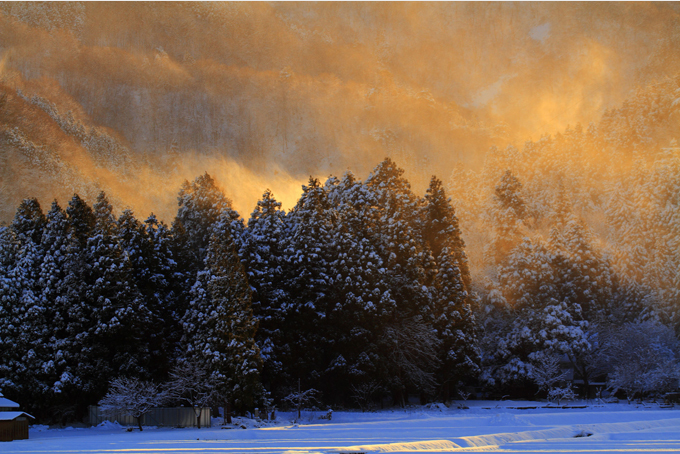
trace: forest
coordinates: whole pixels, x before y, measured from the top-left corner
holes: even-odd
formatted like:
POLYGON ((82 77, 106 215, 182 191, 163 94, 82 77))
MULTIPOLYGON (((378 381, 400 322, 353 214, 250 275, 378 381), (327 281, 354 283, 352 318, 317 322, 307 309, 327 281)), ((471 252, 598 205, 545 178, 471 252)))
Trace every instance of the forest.
POLYGON ((0 392, 46 423, 76 421, 118 385, 133 382, 152 390, 174 390, 174 403, 192 404, 193 392, 215 407, 226 404, 236 413, 290 405, 297 392, 319 407, 372 409, 387 405, 505 396, 558 400, 572 396, 660 397, 677 389, 680 376, 680 87, 680 14, 676 4, 473 4, 433 5, 184 3, 152 4, 0 2, 0 347, 0 392), (204 389, 177 389, 179 377, 189 377, 204 389), (489 33, 478 33, 479 23, 489 24, 489 33))
POLYGON ((649 99, 655 104, 653 114, 670 122, 675 95, 680 78, 637 94, 634 101, 604 115, 599 125, 579 126, 525 145, 524 149, 491 149, 480 172, 454 172, 446 184, 434 176, 423 196, 416 195, 398 165, 387 157, 362 181, 349 172, 322 182, 311 176, 294 208, 286 212, 269 189, 264 192, 246 223, 208 172, 180 186, 177 215, 170 227, 152 215, 140 222, 129 208, 117 216, 103 191, 92 205, 75 194, 64 210, 55 200, 46 214, 35 198, 22 201, 11 224, 2 228, 1 245, 0 385, 5 395, 22 399, 30 410, 43 417, 80 418, 86 406, 102 399, 111 380, 121 377, 163 383, 183 367, 202 372, 201 379, 214 384, 217 402, 229 402, 236 413, 280 405, 299 387, 314 391, 317 404, 368 409, 387 403, 404 405, 411 394, 425 401, 469 397, 472 391, 492 396, 549 397, 607 392, 631 398, 662 395, 678 388, 680 351, 678 314, 680 247, 680 149, 673 139, 667 148, 645 139, 649 99))

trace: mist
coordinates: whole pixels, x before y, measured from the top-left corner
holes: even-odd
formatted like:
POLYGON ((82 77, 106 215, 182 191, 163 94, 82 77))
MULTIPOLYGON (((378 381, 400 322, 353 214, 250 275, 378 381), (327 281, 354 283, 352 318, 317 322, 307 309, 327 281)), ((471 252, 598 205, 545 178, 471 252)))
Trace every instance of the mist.
POLYGON ((176 193, 182 181, 206 172, 214 176, 245 219, 267 187, 290 209, 309 175, 323 178, 350 170, 362 178, 387 155, 404 168, 416 192, 422 193, 432 173, 446 180, 457 166, 480 169, 490 147, 518 146, 576 125, 598 122, 607 109, 618 107, 638 87, 664 80, 680 70, 680 60, 672 44, 678 40, 679 7, 672 3, 110 3, 5 3, 0 6, 0 81, 5 98, 0 116, 2 177, 2 219, 7 222, 23 197, 38 197, 45 205, 54 197, 64 203, 75 191, 90 199, 104 189, 118 208, 131 207, 142 217, 152 211, 170 223, 176 209, 176 193))

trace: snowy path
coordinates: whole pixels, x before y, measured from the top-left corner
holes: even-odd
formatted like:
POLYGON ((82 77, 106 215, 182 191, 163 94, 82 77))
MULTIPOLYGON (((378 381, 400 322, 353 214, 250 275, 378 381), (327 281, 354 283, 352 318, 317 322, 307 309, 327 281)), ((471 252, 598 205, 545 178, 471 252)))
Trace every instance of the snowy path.
POLYGON ((680 410, 636 409, 626 403, 599 408, 563 410, 559 409, 515 410, 505 408, 458 410, 443 410, 388 411, 367 414, 344 412, 335 412, 333 421, 296 426, 284 424, 286 414, 280 415, 281 425, 274 427, 224 430, 217 427, 206 429, 147 429, 143 432, 125 432, 118 428, 65 429, 40 431, 32 430, 29 440, 0 443, 0 453, 122 453, 126 454, 203 453, 304 454, 350 452, 536 452, 556 453, 565 452, 589 453, 680 452, 680 410), (593 435, 575 438, 578 433, 593 435))

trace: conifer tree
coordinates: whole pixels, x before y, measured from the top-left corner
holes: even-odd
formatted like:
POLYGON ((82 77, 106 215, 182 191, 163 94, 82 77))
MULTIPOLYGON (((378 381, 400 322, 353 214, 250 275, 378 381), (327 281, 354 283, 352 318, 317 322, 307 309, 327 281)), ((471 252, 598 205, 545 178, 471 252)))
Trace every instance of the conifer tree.
MULTIPOLYGON (((153 293, 154 299, 153 311, 157 313, 163 324, 163 341, 161 347, 165 353, 164 363, 163 367, 168 367, 181 337, 181 329, 180 320, 183 315, 180 298, 183 289, 181 277, 173 251, 173 238, 171 229, 163 222, 158 220, 152 213, 144 222, 146 233, 150 246, 148 251, 150 267, 150 283, 142 284, 140 290, 144 294, 148 294, 150 289, 153 293)), ((163 375, 165 371, 160 369, 159 373, 163 375)))
MULTIPOLYGON (((371 229, 367 231, 368 237, 378 250, 384 265, 384 280, 390 291, 386 303, 395 303, 382 328, 379 358, 382 363, 381 370, 399 372, 383 378, 388 382, 396 401, 402 402, 407 389, 421 383, 431 383, 426 388, 418 391, 432 391, 432 381, 422 379, 433 373, 438 367, 437 363, 427 359, 434 345, 438 343, 435 335, 433 343, 429 336, 420 335, 414 336, 416 351, 422 352, 424 357, 414 357, 405 364, 393 354, 394 333, 407 328, 419 333, 434 332, 431 318, 435 311, 431 288, 426 285, 436 266, 431 253, 423 237, 422 202, 413 193, 408 182, 403 176, 404 171, 388 158, 376 167, 364 183, 374 194, 375 205, 368 213, 367 219, 371 229), (417 350, 418 343, 422 348, 417 350)), ((387 309, 382 304, 380 310, 387 309)))
MULTIPOLYGON (((81 198, 76 193, 71 199, 66 210, 66 233, 65 256, 59 256, 60 261, 59 266, 63 273, 63 279, 54 288, 54 293, 48 291, 47 298, 55 295, 55 314, 54 337, 51 349, 55 357, 58 379, 53 385, 53 391, 60 396, 60 401, 71 411, 78 411, 77 406, 84 403, 79 397, 85 383, 79 374, 80 361, 86 361, 87 354, 83 352, 81 343, 87 335, 90 319, 86 301, 87 283, 87 263, 85 257, 88 242, 95 225, 95 218, 91 207, 81 198)), ((58 228, 57 224, 51 224, 48 229, 58 228)))
POLYGON ((186 311, 188 302, 191 298, 188 293, 195 281, 197 273, 204 268, 204 262, 212 233, 212 229, 222 212, 228 212, 230 219, 229 228, 237 244, 240 244, 240 240, 244 227, 238 213, 231 208, 231 202, 218 187, 215 181, 209 174, 205 173, 190 183, 186 181, 182 184, 178 198, 179 209, 172 226, 173 250, 173 256, 178 265, 176 278, 181 284, 178 295, 178 312, 182 314, 186 311))
POLYGON ((281 203, 276 200, 270 190, 266 190, 249 219, 247 229, 244 233, 240 251, 250 284, 253 290, 252 305, 254 316, 258 321, 257 342, 264 363, 262 379, 272 393, 277 391, 272 387, 280 383, 282 368, 280 349, 284 348, 285 339, 282 330, 285 322, 285 309, 290 300, 287 290, 282 284, 286 278, 286 255, 287 227, 284 213, 281 209, 281 203))
POLYGON ((522 185, 509 169, 504 174, 495 189, 494 196, 493 226, 494 232, 492 240, 487 247, 486 252, 487 259, 496 264, 500 263, 520 241, 522 233, 522 222, 526 215, 526 206, 521 194, 522 185))
POLYGON ((19 385, 19 390, 29 401, 33 410, 37 408, 33 405, 43 399, 49 390, 49 386, 45 380, 45 375, 49 368, 49 362, 51 357, 48 347, 50 336, 50 328, 52 321, 49 317, 48 306, 44 306, 40 298, 40 288, 38 284, 38 272, 42 254, 38 245, 29 239, 18 251, 17 262, 13 272, 13 283, 19 291, 19 297, 16 308, 15 319, 17 326, 16 348, 13 353, 16 359, 12 368, 15 378, 15 384, 19 385))
POLYGON ((259 380, 261 365, 260 354, 254 339, 257 327, 251 308, 252 295, 245 271, 238 256, 238 250, 231 232, 232 212, 228 209, 222 213, 212 231, 205 259, 205 269, 199 272, 191 292, 192 300, 182 320, 184 334, 182 340, 187 356, 198 356, 216 379, 221 395, 238 409, 250 409, 263 394, 259 380))
POLYGON ((425 197, 424 218, 425 222, 424 236, 435 260, 435 269, 431 284, 433 296, 434 322, 442 347, 440 357, 442 364, 440 379, 444 387, 444 398, 448 399, 449 387, 451 383, 455 386, 459 380, 478 374, 479 354, 476 337, 476 322, 472 310, 468 291, 471 283, 469 269, 457 217, 440 180, 433 176, 425 197))
POLYGON ((366 180, 366 186, 374 192, 378 209, 372 210, 370 221, 375 228, 370 233, 370 238, 378 248, 385 264, 386 276, 402 317, 419 315, 425 317, 432 312, 430 292, 423 290, 423 284, 428 274, 434 266, 431 255, 424 246, 420 217, 421 203, 411 190, 410 184, 403 176, 404 171, 393 162, 388 157, 376 167, 366 180))
POLYGON ((289 226, 290 236, 287 242, 285 255, 287 259, 285 286, 291 301, 284 310, 288 337, 283 358, 290 385, 294 385, 298 379, 307 377, 318 378, 325 368, 324 354, 328 341, 328 333, 324 332, 324 319, 327 312, 328 296, 331 283, 329 248, 332 225, 332 215, 326 189, 316 178, 310 178, 308 185, 303 186, 303 193, 292 211, 286 218, 289 226))
POLYGON ((217 186, 214 179, 207 172, 190 183, 186 181, 182 184, 178 198, 179 207, 173 226, 176 239, 186 256, 181 259, 186 262, 185 266, 193 273, 202 268, 212 232, 212 228, 216 223, 220 215, 224 212, 228 212, 230 217, 229 227, 233 237, 238 242, 243 229, 243 225, 238 214, 231 207, 231 202, 217 186))
POLYGON ((43 233, 41 244, 44 252, 42 261, 39 266, 40 300, 42 306, 46 308, 47 313, 46 317, 49 322, 46 344, 50 357, 44 369, 48 376, 49 393, 53 396, 60 393, 60 378, 67 368, 67 364, 63 349, 63 344, 67 336, 68 308, 68 298, 69 290, 67 286, 69 265, 69 241, 68 222, 66 213, 55 200, 46 216, 47 221, 43 233))
POLYGON ((13 369, 16 358, 17 344, 19 323, 18 323, 20 288, 16 285, 14 277, 14 270, 16 266, 18 245, 14 230, 8 227, 0 227, 0 388, 10 397, 16 386, 13 369))
POLYGON ((49 356, 46 348, 48 325, 46 310, 39 298, 40 292, 38 270, 42 257, 42 250, 40 243, 45 222, 45 217, 36 199, 25 199, 19 206, 12 224, 16 246, 7 283, 14 289, 12 297, 7 301, 8 319, 3 320, 5 341, 12 345, 11 350, 5 351, 4 363, 7 367, 5 377, 12 383, 10 391, 26 394, 30 404, 38 401, 40 396, 45 392, 45 386, 41 372, 49 356))
POLYGON ((169 242, 159 241, 158 232, 159 228, 167 232, 167 228, 160 226, 153 214, 146 222, 146 226, 136 219, 132 211, 128 209, 123 211, 117 222, 117 227, 119 242, 126 259, 130 265, 134 283, 139 291, 147 308, 154 319, 159 322, 150 327, 147 340, 150 358, 149 370, 155 378, 163 379, 165 374, 169 371, 171 359, 168 354, 173 351, 175 346, 172 341, 177 340, 173 329, 177 325, 172 320, 174 306, 169 281, 174 263, 170 257, 169 242))
POLYGON ((113 209, 104 193, 100 193, 93 207, 95 226, 87 243, 87 251, 84 258, 86 265, 84 274, 86 286, 85 299, 79 306, 79 313, 84 323, 84 329, 76 339, 79 350, 74 356, 82 397, 89 400, 102 398, 108 378, 116 374, 145 378, 151 373, 147 368, 150 358, 148 339, 153 334, 149 331, 159 323, 146 305, 132 278, 132 267, 129 259, 120 246, 117 226, 112 213, 113 209))
POLYGON ((364 387, 375 388, 378 380, 382 380, 384 376, 379 367, 379 343, 383 327, 396 306, 390 295, 390 291, 383 277, 384 263, 377 249, 367 236, 372 227, 370 211, 375 194, 349 172, 339 181, 330 178, 327 184, 329 201, 333 209, 335 218, 329 233, 330 242, 327 248, 330 265, 327 308, 324 329, 334 341, 327 347, 326 368, 320 389, 326 393, 346 395, 354 394, 354 390, 364 387))
POLYGON ((495 350, 490 352, 488 360, 494 370, 491 374, 500 383, 526 380, 531 377, 531 354, 541 350, 543 340, 538 329, 543 311, 556 295, 554 284, 555 280, 551 266, 552 255, 546 246, 540 241, 525 238, 523 242, 515 248, 498 269, 499 282, 507 307, 501 308, 504 325, 495 336, 499 339, 495 350))
POLYGON ((465 246, 457 217, 441 181, 433 176, 425 196, 426 203, 424 211, 425 223, 425 229, 424 236, 429 245, 434 257, 439 257, 442 252, 446 248, 457 264, 461 277, 462 282, 466 290, 471 289, 471 280, 468 260, 465 250, 465 246))
POLYGON ((12 223, 12 227, 16 233, 18 241, 23 244, 31 240, 34 244, 39 245, 42 237, 42 231, 46 222, 45 216, 36 198, 24 199, 17 209, 14 219, 12 223))
POLYGON ((71 239, 72 246, 77 248, 84 249, 95 225, 95 217, 91 207, 79 196, 76 193, 69 202, 66 212, 68 216, 69 231, 71 239))
POLYGON ((593 320, 604 315, 608 309, 613 289, 613 275, 608 260, 600 255, 591 245, 590 234, 580 221, 572 220, 567 226, 565 234, 565 246, 570 260, 574 269, 573 279, 569 279, 573 287, 574 294, 572 298, 572 303, 579 304, 583 311, 584 317, 589 320, 593 320))

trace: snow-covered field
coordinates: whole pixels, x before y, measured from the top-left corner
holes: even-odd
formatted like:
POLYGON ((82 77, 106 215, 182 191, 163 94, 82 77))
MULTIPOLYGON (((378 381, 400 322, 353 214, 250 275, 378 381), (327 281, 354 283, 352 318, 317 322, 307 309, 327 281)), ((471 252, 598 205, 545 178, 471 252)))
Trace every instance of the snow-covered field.
POLYGON ((138 454, 175 453, 270 453, 281 454, 383 452, 559 452, 596 453, 609 452, 680 452, 680 408, 661 408, 658 404, 630 405, 626 403, 599 405, 590 405, 586 408, 545 408, 543 403, 513 402, 468 402, 470 409, 447 408, 442 405, 367 413, 335 412, 331 421, 320 420, 312 413, 304 414, 300 425, 291 424, 292 414, 279 413, 276 423, 258 423, 252 420, 238 420, 245 428, 223 429, 217 424, 207 429, 146 428, 142 433, 137 430, 129 432, 116 424, 106 423, 99 427, 84 429, 48 429, 41 425, 30 429, 30 439, 0 444, 0 453, 115 453, 138 454), (511 407, 534 407, 538 408, 520 409, 511 407))

